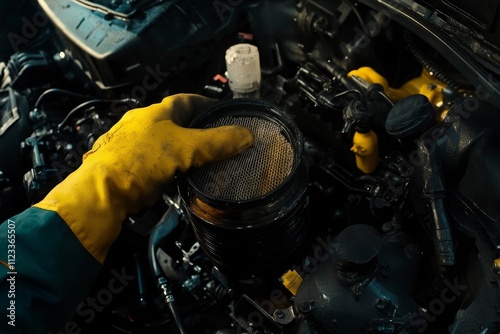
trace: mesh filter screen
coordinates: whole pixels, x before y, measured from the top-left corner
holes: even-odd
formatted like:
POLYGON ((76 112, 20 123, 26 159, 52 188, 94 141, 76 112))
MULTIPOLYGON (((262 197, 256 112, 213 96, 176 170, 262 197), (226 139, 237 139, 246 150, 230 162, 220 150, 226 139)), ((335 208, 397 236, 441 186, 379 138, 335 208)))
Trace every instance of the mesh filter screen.
POLYGON ((207 126, 208 128, 226 125, 241 125, 247 127, 254 133, 255 139, 254 146, 239 155, 220 161, 209 164, 193 170, 191 177, 195 184, 207 195, 227 200, 240 201, 249 200, 266 195, 280 185, 291 172, 293 166, 294 158, 292 146, 282 133, 279 125, 266 119, 255 117, 232 116, 222 118, 207 126))

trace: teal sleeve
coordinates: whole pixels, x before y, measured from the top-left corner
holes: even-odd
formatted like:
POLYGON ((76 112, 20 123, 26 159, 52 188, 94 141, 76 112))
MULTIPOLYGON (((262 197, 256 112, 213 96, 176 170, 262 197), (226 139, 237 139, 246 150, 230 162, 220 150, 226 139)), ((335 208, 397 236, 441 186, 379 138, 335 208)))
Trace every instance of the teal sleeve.
POLYGON ((30 208, 2 223, 0 227, 0 259, 3 263, 0 267, 0 334, 17 333, 41 334, 58 333, 65 322, 71 318, 77 307, 88 293, 99 273, 101 265, 82 245, 63 220, 57 213, 36 208, 30 208))

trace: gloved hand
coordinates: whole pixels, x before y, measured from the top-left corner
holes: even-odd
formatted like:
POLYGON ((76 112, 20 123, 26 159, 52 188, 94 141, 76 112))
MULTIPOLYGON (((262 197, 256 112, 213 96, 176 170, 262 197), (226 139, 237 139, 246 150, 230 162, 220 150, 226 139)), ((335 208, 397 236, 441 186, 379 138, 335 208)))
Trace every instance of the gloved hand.
POLYGON ((121 230, 121 224, 128 214, 135 214, 142 208, 152 205, 161 195, 165 187, 173 178, 177 172, 184 172, 193 166, 200 166, 206 163, 228 157, 241 152, 253 144, 253 134, 247 129, 240 126, 227 126, 209 129, 189 129, 181 127, 196 114, 210 106, 216 101, 197 95, 182 94, 167 97, 160 103, 127 112, 111 129, 97 140, 90 151, 84 155, 82 165, 51 191, 36 207, 57 212, 67 224, 83 245, 99 262, 103 262, 110 246, 114 242, 121 230))

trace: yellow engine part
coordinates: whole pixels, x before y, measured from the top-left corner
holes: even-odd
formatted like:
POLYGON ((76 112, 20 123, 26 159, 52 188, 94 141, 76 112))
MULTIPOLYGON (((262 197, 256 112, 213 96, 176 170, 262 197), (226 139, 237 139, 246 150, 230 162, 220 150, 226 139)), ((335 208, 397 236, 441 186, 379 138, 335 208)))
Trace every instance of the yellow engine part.
POLYGON ((383 86, 384 91, 393 102, 396 102, 408 96, 416 94, 421 94, 427 97, 437 113, 437 121, 440 122, 445 117, 447 111, 444 107, 443 90, 448 86, 435 78, 425 69, 423 69, 420 76, 410 80, 398 88, 390 87, 387 80, 380 74, 370 67, 361 67, 361 68, 348 72, 348 77, 355 77, 359 80, 360 79, 368 84, 379 84, 383 86))
POLYGON ((378 144, 378 138, 375 132, 371 131, 364 133, 359 132, 355 132, 353 139, 353 145, 351 150, 355 155, 357 168, 366 174, 372 173, 377 167, 380 161, 379 151, 378 144))
POLYGON ((296 272, 298 271, 292 270, 288 270, 281 278, 282 283, 293 295, 297 295, 296 294, 300 285, 302 284, 303 280, 299 273, 296 272))

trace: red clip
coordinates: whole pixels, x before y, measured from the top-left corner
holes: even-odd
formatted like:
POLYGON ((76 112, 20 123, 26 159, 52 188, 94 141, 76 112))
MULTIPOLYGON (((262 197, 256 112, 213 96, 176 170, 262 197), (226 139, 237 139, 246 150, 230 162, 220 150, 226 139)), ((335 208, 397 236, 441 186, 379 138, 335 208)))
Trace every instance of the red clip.
POLYGON ((213 77, 214 82, 215 81, 219 81, 224 84, 226 84, 228 80, 223 76, 220 74, 218 74, 213 77))
POLYGON ((250 41, 252 41, 254 38, 253 34, 241 32, 239 32, 238 35, 239 38, 242 39, 250 41))

